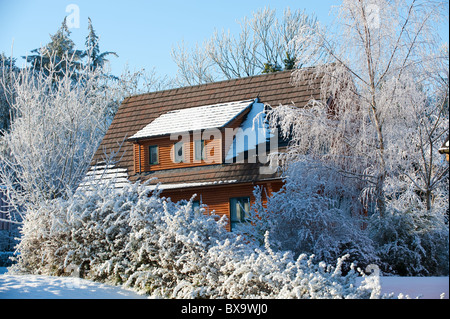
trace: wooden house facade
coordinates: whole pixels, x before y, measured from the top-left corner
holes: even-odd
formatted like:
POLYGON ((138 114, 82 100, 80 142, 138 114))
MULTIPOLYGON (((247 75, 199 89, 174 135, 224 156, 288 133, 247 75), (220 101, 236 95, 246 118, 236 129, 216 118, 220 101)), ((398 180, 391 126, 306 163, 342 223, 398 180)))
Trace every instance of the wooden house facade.
MULTIPOLYGON (((262 161, 255 150, 278 151, 266 147, 271 133, 250 142, 252 138, 245 128, 253 130, 265 128, 255 126, 255 116, 261 116, 265 108, 286 104, 302 107, 312 98, 319 98, 319 78, 316 83, 309 81, 295 85, 291 85, 291 71, 287 71, 156 92, 129 97, 123 101, 98 150, 94 157, 93 164, 99 166, 104 165, 104 154, 117 153, 117 161, 106 168, 117 178, 134 182, 143 182, 151 179, 150 186, 161 182, 162 196, 169 197, 174 201, 188 200, 196 193, 194 205, 204 204, 208 206, 208 211, 220 216, 227 215, 229 222, 227 227, 231 232, 235 224, 244 221, 246 212, 254 200, 253 193, 255 186, 261 186, 268 195, 281 189, 283 184, 279 172, 268 168, 267 160, 262 161), (244 150, 240 149, 244 144, 244 150)), ((314 72, 306 68, 304 72, 314 72)))

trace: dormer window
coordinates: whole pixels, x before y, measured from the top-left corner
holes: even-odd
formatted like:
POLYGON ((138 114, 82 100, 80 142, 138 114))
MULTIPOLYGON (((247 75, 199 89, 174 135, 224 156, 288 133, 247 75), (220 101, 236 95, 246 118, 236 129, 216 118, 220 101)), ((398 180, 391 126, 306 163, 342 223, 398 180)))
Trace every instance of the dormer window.
POLYGON ((194 145, 194 160, 197 161, 205 160, 206 159, 205 152, 205 141, 203 140, 195 140, 194 145))
POLYGON ((156 145, 152 145, 150 146, 149 147, 149 164, 151 165, 155 165, 159 164, 158 153, 158 146, 156 145))
POLYGON ((183 142, 178 142, 174 144, 174 159, 175 163, 180 163, 184 162, 184 146, 183 142))

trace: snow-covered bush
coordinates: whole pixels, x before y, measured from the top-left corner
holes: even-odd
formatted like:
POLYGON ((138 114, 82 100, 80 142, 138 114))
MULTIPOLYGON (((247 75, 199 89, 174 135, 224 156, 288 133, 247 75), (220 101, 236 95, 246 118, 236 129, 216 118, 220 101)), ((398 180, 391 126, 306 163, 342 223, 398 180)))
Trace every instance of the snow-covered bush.
POLYGON ((363 285, 357 289, 355 283, 356 271, 350 271, 345 277, 340 273, 342 259, 335 268, 322 263, 317 263, 303 255, 295 260, 290 252, 280 252, 272 250, 266 233, 263 246, 255 245, 225 230, 225 220, 203 214, 204 210, 197 211, 193 209, 191 200, 186 206, 160 197, 159 191, 150 191, 146 185, 130 184, 120 192, 113 192, 110 187, 102 186, 88 193, 79 192, 69 199, 56 199, 42 204, 39 208, 28 212, 22 230, 22 240, 17 248, 17 264, 12 267, 17 271, 50 275, 69 275, 73 272, 89 279, 125 285, 156 297, 176 298, 369 298, 376 287, 363 285))
POLYGON ((449 237, 448 226, 445 221, 445 217, 440 214, 435 214, 412 210, 400 211, 391 208, 383 219, 374 214, 371 218, 369 225, 369 230, 375 244, 377 253, 380 259, 380 265, 382 270, 404 276, 448 276, 449 272, 449 237))
POLYGON ((323 262, 318 263, 313 261, 314 255, 309 258, 304 254, 295 259, 291 252, 275 251, 270 248, 267 231, 265 238, 265 245, 255 249, 249 249, 242 253, 236 253, 235 249, 230 250, 226 248, 234 247, 228 243, 214 247, 209 254, 213 260, 226 261, 218 264, 220 265, 216 297, 225 298, 281 298, 318 299, 363 298, 380 297, 373 293, 380 288, 367 280, 359 287, 355 287, 355 279, 358 273, 353 270, 344 276, 341 272, 342 264, 347 256, 339 259, 335 268, 323 262))
POLYGON ((354 262, 360 266, 364 266, 377 261, 372 242, 363 229, 366 222, 362 215, 362 208, 357 200, 358 194, 356 190, 340 176, 331 170, 324 167, 318 162, 311 162, 306 160, 291 163, 286 174, 284 188, 269 198, 266 207, 260 203, 261 191, 257 190, 254 194, 257 199, 251 213, 251 225, 243 228, 242 232, 259 241, 266 231, 270 231, 271 237, 280 250, 291 250, 296 257, 302 254, 315 255, 315 260, 333 263, 341 256, 349 254, 347 261, 354 262))

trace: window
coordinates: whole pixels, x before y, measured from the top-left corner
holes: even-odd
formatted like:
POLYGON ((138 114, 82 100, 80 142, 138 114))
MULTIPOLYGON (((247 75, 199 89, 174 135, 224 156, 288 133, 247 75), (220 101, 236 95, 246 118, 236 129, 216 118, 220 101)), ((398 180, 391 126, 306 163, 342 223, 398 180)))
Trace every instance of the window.
POLYGON ((184 147, 183 142, 177 142, 179 143, 175 143, 174 148, 174 159, 175 163, 179 163, 184 162, 184 147))
POLYGON ((154 145, 150 146, 149 147, 149 163, 150 165, 154 165, 159 164, 158 155, 158 146, 154 145))
POLYGON ((193 201, 192 207, 193 207, 194 212, 198 213, 200 210, 200 201, 193 201))
POLYGON ((205 160, 206 156, 205 155, 205 141, 203 140, 196 140, 194 143, 194 158, 196 161, 205 160))
POLYGON ((236 198, 230 198, 230 213, 231 227, 231 231, 240 223, 246 222, 249 216, 248 215, 250 208, 250 198, 248 197, 240 197, 236 198))

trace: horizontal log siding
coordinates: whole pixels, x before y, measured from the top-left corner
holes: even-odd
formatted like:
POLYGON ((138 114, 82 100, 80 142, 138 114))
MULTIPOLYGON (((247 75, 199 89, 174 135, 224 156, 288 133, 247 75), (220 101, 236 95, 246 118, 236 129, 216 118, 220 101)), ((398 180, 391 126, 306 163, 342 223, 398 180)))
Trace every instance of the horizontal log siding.
MULTIPOLYGON (((254 204, 255 200, 253 194, 254 186, 263 186, 269 196, 274 192, 279 191, 282 186, 282 181, 273 181, 271 182, 266 182, 258 183, 255 185, 251 184, 239 184, 197 188, 163 191, 161 196, 170 197, 172 201, 177 202, 181 200, 188 200, 195 194, 197 195, 195 200, 201 200, 203 204, 208 205, 207 214, 213 213, 221 217, 225 214, 230 221, 230 208, 229 204, 230 198, 237 197, 250 197, 251 204, 254 204)), ((263 203, 267 203, 267 198, 263 194, 263 203)), ((230 225, 228 222, 226 229, 230 232, 230 225)))

